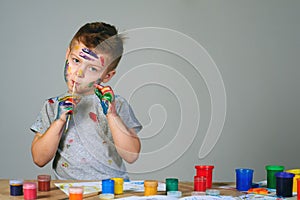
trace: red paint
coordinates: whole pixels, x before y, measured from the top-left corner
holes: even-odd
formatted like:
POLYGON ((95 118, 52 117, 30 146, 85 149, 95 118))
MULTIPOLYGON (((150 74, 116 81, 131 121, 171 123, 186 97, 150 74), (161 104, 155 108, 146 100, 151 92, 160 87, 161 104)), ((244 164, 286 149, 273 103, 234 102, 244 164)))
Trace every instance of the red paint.
POLYGON ((202 176, 206 177, 206 188, 211 188, 212 186, 212 174, 214 166, 208 165, 197 165, 199 166, 195 166, 195 167, 197 171, 196 176, 202 176))
POLYGON ((194 191, 198 191, 205 192, 206 190, 206 177, 204 176, 194 176, 194 191))
POLYGON ((38 190, 41 191, 50 191, 50 186, 51 176, 49 175, 38 175, 38 190))
POLYGON ((98 119, 96 114, 92 112, 90 112, 89 115, 91 119, 95 122, 98 122, 98 119))
POLYGON ((300 200, 300 178, 298 178, 297 181, 297 200, 300 200))
POLYGON ((51 105, 52 104, 54 103, 53 99, 48 99, 48 101, 51 105))
POLYGON ((37 190, 36 183, 34 182, 27 182, 23 184, 23 190, 24 196, 24 200, 28 200, 37 199, 37 190))
POLYGON ((102 56, 100 56, 101 65, 104 66, 104 57, 102 56))

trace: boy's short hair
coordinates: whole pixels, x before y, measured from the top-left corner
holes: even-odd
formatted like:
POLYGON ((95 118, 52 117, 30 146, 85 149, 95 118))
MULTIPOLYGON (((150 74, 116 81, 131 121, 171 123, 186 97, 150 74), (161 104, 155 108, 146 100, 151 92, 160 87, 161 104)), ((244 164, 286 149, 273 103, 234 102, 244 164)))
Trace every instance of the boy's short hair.
POLYGON ((69 45, 70 50, 75 46, 77 42, 83 43, 87 48, 94 49, 99 53, 103 53, 109 55, 110 59, 110 64, 106 67, 108 67, 108 72, 116 68, 118 64, 121 59, 123 52, 123 39, 122 35, 118 34, 118 32, 115 26, 102 22, 93 22, 91 23, 87 23, 80 28, 74 36, 71 41, 69 45))

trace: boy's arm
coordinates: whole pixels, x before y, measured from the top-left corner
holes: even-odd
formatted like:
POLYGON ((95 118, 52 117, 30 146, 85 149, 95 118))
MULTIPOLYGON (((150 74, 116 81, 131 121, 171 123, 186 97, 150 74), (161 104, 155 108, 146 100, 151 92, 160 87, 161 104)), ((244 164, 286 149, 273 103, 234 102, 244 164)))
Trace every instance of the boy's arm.
POLYGON ((95 90, 95 94, 99 97, 100 101, 103 111, 107 118, 108 124, 111 131, 115 146, 119 154, 123 159, 129 163, 132 163, 136 161, 139 155, 141 146, 140 141, 134 129, 129 129, 125 124, 119 115, 117 114, 115 106, 115 100, 114 93, 110 86, 95 85, 96 89, 95 90))
POLYGON ((64 126, 66 122, 60 119, 58 119, 53 122, 44 134, 38 133, 37 132, 32 142, 31 149, 32 156, 34 163, 40 167, 44 166, 51 161, 53 157, 54 157, 57 150, 64 126))
POLYGON ((131 163, 135 162, 138 158, 141 146, 140 141, 134 129, 129 129, 124 123, 121 118, 117 114, 108 112, 107 115, 108 124, 110 128, 115 145, 117 150, 119 154, 126 162, 131 163))
POLYGON ((68 116, 72 114, 73 113, 73 109, 76 103, 75 102, 73 98, 74 97, 67 96, 66 97, 59 99, 59 102, 57 114, 56 118, 51 124, 44 134, 39 133, 37 132, 32 142, 31 149, 32 157, 35 164, 41 167, 45 165, 50 162, 55 155, 61 138, 62 133, 63 133, 68 116))

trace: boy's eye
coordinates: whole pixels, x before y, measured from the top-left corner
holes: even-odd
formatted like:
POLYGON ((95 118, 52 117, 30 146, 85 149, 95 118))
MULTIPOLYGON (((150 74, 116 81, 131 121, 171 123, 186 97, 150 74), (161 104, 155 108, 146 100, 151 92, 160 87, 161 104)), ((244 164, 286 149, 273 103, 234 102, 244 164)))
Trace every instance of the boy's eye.
POLYGON ((79 63, 80 61, 76 58, 74 58, 72 59, 74 63, 79 63))
POLYGON ((92 66, 88 68, 90 69, 89 70, 92 72, 97 72, 98 70, 98 69, 92 66))

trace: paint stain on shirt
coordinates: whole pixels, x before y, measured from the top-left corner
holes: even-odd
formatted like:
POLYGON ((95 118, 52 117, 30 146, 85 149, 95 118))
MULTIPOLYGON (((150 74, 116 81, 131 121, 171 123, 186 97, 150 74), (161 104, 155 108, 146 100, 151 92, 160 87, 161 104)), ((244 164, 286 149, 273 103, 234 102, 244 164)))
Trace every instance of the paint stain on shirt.
POLYGON ((98 122, 98 119, 96 114, 92 112, 91 113, 90 111, 89 116, 94 122, 98 122))

